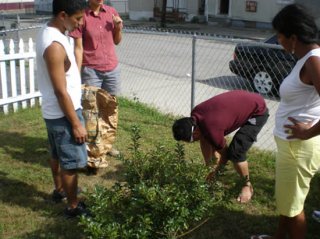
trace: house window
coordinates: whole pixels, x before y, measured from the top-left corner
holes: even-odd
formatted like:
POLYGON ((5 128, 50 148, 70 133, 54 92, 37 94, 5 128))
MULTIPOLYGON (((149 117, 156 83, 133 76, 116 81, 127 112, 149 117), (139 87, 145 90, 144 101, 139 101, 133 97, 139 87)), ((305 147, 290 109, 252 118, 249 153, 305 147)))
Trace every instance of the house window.
POLYGON ((246 1, 246 11, 249 12, 257 12, 257 1, 246 1))
POLYGON ((277 0, 277 3, 280 4, 289 4, 294 3, 294 0, 277 0))

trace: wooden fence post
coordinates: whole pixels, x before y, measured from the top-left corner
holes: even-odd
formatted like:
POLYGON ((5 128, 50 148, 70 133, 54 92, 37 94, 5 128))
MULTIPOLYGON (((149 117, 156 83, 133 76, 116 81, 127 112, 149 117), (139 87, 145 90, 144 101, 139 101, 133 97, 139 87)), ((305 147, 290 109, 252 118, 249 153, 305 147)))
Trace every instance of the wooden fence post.
MULTIPOLYGON (((16 61, 15 59, 11 59, 10 62, 10 74, 11 92, 11 96, 13 97, 17 97, 17 86, 16 69, 16 61)), ((10 55, 14 55, 15 53, 15 49, 14 42, 11 38, 10 40, 9 47, 9 53, 10 55)), ((13 105, 13 110, 14 112, 17 111, 18 107, 18 103, 16 102, 14 102, 13 105)))
MULTIPOLYGON (((4 99, 8 98, 8 93, 7 78, 6 65, 6 61, 0 61, 0 68, 1 86, 2 86, 1 93, 2 98, 4 99)), ((5 55, 5 49, 3 41, 4 40, 0 40, 0 58, 5 55)), ((3 107, 3 111, 5 114, 8 113, 8 105, 4 105, 3 107)))
MULTIPOLYGON (((25 67, 26 67, 24 58, 22 58, 19 60, 19 64, 20 80, 20 89, 21 95, 26 95, 26 80, 25 67)), ((22 56, 24 52, 24 43, 22 39, 20 37, 19 44, 19 52, 22 56)), ((27 102, 28 101, 24 100, 22 102, 22 108, 26 108, 27 104, 27 102)))
MULTIPOLYGON (((34 66, 35 64, 34 57, 30 57, 29 60, 29 84, 30 94, 35 94, 35 74, 34 66)), ((28 52, 29 52, 31 56, 31 54, 35 54, 34 50, 34 46, 32 38, 29 38, 28 47, 28 52)), ((31 98, 30 101, 30 105, 31 107, 35 105, 35 98, 31 98)), ((41 99, 42 98, 38 99, 41 100, 41 99)))

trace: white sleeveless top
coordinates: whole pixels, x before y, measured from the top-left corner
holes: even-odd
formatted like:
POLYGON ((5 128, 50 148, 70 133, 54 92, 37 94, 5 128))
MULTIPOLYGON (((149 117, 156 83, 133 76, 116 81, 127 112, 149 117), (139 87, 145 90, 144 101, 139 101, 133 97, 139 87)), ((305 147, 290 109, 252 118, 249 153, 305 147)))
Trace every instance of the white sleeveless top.
POLYGON ((63 34, 56 28, 45 25, 39 32, 37 36, 36 45, 36 65, 37 63, 36 77, 38 84, 39 89, 42 95, 42 112, 43 118, 48 119, 55 119, 59 118, 64 117, 64 113, 61 109, 54 91, 48 72, 46 64, 44 60, 43 55, 47 47, 48 47, 54 42, 59 42, 64 48, 66 52, 68 58, 71 63, 69 70, 65 74, 66 82, 67 91, 69 94, 73 103, 75 111, 81 107, 81 79, 79 70, 77 66, 73 49, 72 45, 71 45, 67 36, 63 34))
POLYGON ((282 139, 287 140, 286 137, 288 136, 285 132, 284 124, 292 124, 288 119, 288 117, 292 117, 302 122, 308 122, 312 121, 314 125, 320 118, 320 98, 319 94, 316 89, 313 85, 308 85, 304 83, 300 80, 300 72, 305 63, 308 58, 312 56, 316 56, 320 57, 320 47, 309 52, 297 62, 295 66, 291 72, 283 81, 281 85, 279 90, 281 99, 275 118, 275 124, 274 135, 282 139))

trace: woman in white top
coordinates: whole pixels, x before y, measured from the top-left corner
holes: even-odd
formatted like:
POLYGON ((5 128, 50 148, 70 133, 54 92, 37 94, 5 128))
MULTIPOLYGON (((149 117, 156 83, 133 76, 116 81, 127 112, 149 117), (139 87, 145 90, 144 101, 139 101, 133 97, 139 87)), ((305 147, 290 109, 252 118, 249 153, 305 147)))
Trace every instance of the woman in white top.
POLYGON ((273 237, 264 235, 256 236, 252 236, 251 239, 273 238, 278 239, 288 238, 293 239, 301 239, 305 238, 306 232, 306 221, 304 211, 304 203, 310 187, 310 181, 320 166, 320 96, 320 47, 317 43, 318 34, 318 30, 313 17, 302 6, 295 4, 284 7, 274 18, 272 24, 277 33, 278 40, 285 50, 295 55, 298 60, 292 71, 283 81, 280 87, 280 103, 276 114, 274 134, 275 140, 277 144, 276 167, 276 181, 275 192, 277 209, 280 215, 278 229, 273 237))

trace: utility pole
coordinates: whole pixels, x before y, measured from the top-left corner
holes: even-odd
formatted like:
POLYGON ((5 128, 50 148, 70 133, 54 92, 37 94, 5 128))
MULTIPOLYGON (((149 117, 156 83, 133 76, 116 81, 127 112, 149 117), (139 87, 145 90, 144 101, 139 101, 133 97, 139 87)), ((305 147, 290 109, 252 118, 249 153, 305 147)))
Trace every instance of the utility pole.
POLYGON ((208 23, 208 0, 205 0, 204 12, 205 18, 205 22, 208 23))
POLYGON ((16 25, 17 31, 17 36, 19 42, 20 36, 20 17, 18 13, 17 15, 17 27, 16 25))
POLYGON ((166 12, 167 4, 167 0, 163 0, 161 16, 161 27, 166 27, 166 12))

